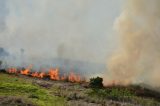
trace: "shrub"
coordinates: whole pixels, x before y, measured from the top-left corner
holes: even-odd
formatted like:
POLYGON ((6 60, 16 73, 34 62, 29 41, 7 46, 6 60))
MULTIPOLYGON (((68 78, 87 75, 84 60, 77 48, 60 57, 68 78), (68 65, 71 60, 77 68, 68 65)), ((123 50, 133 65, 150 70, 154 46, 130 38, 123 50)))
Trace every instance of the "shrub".
POLYGON ((100 89, 104 87, 103 84, 103 78, 97 77, 95 78, 91 78, 89 84, 90 87, 92 88, 96 88, 100 89))

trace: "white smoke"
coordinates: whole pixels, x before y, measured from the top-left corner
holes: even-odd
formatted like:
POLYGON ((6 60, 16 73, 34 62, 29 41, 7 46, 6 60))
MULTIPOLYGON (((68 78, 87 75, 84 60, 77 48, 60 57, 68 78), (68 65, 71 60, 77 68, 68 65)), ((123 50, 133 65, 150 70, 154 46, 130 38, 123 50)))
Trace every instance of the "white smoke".
POLYGON ((104 0, 100 1, 94 0, 0 0, 0 47, 4 48, 10 55, 4 58, 8 65, 26 67, 31 64, 35 67, 37 64, 36 68, 45 65, 52 66, 56 66, 64 64, 70 68, 74 68, 76 70, 80 69, 86 72, 90 73, 94 72, 99 73, 105 70, 105 62, 106 58, 111 52, 113 48, 114 43, 109 39, 113 39, 114 36, 110 36, 112 28, 110 28, 111 25, 119 11, 118 5, 119 7, 120 2, 116 0, 104 0), (113 8, 111 13, 110 8, 113 8), (103 48, 109 48, 106 50, 103 48))
MULTIPOLYGON (((20 64, 24 61, 30 64, 35 63, 40 60, 44 61, 50 59, 60 56, 64 58, 76 58, 76 52, 80 52, 80 48, 83 49, 80 41, 78 40, 83 40, 84 36, 80 36, 84 33, 85 29, 83 26, 83 18, 84 18, 88 8, 89 8, 90 4, 89 5, 90 0, 83 0, 79 1, 71 0, 66 1, 52 0, 33 0, 35 1, 29 0, 25 1, 19 0, 4 0, 2 9, 5 9, 5 15, 2 13, 3 21, 5 28, 1 28, 0 39, 0 45, 5 48, 13 55, 6 60, 14 65, 20 64), (59 53, 59 49, 64 44, 64 48, 60 51, 64 53, 59 53)), ((87 52, 86 54, 82 52, 82 57, 87 57, 87 52)))

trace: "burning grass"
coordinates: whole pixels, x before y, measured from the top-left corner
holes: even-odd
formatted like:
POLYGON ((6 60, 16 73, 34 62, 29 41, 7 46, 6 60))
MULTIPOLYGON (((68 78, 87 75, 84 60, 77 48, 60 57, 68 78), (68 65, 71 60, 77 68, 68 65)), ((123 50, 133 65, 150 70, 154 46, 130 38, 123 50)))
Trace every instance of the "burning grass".
POLYGON ((73 73, 75 72, 71 72, 67 75, 65 72, 64 75, 60 75, 59 68, 51 68, 47 71, 43 72, 38 72, 34 71, 34 72, 31 71, 32 67, 32 65, 28 66, 27 68, 23 69, 18 69, 13 67, 9 68, 4 72, 6 72, 10 74, 18 74, 25 75, 37 78, 45 79, 46 78, 52 80, 59 80, 73 82, 79 82, 77 83, 84 82, 85 80, 85 78, 80 76, 80 75, 73 73))

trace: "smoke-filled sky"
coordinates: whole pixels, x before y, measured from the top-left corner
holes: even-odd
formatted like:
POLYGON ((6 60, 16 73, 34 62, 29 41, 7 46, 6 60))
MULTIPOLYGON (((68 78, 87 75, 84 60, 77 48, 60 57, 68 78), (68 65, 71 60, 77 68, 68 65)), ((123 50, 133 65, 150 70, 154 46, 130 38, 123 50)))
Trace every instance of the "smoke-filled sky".
POLYGON ((117 37, 113 34, 113 24, 115 19, 119 16, 121 9, 122 4, 122 0, 0 0, 0 46, 4 48, 10 52, 10 54, 16 57, 16 59, 22 55, 29 60, 42 59, 49 59, 57 57, 73 59, 74 60, 90 61, 91 62, 106 63, 106 59, 112 52, 112 51, 116 46, 116 41, 117 37))

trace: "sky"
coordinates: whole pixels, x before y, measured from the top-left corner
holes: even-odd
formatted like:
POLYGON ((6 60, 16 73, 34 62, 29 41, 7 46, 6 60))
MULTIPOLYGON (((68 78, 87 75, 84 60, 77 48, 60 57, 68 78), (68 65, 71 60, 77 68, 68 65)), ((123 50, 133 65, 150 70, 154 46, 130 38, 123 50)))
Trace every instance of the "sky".
POLYGON ((116 19, 120 14, 122 7, 122 0, 0 0, 0 46, 6 49, 10 54, 18 59, 22 53, 26 58, 26 60, 47 59, 55 58, 59 57, 63 58, 67 58, 75 60, 86 61, 100 63, 106 63, 106 59, 112 54, 117 45, 118 38, 114 32, 113 27, 116 19))

